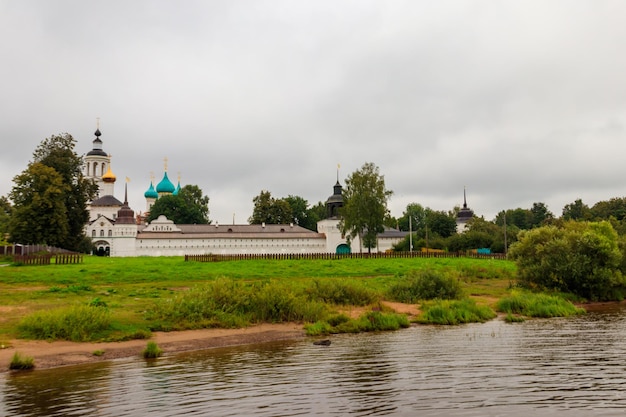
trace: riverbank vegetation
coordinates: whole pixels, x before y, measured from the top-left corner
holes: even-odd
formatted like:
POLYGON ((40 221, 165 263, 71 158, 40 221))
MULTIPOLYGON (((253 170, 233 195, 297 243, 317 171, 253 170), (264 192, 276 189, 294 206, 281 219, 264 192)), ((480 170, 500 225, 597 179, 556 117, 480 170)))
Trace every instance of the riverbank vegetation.
POLYGON ((327 260, 263 260, 204 263, 184 262, 182 258, 107 258, 86 256, 82 265, 8 266, 0 268, 0 342, 16 337, 84 341, 112 341, 149 338, 152 331, 224 327, 242 327, 263 322, 300 321, 310 334, 321 334, 402 328, 408 325, 409 318, 392 310, 387 303, 404 302, 417 305, 425 311, 415 321, 436 323, 437 309, 489 310, 473 317, 467 312, 459 312, 449 322, 483 321, 493 316, 497 300, 511 295, 516 272, 515 264, 510 261, 460 258, 349 259, 327 260), (423 300, 437 298, 454 300, 427 303, 423 300))

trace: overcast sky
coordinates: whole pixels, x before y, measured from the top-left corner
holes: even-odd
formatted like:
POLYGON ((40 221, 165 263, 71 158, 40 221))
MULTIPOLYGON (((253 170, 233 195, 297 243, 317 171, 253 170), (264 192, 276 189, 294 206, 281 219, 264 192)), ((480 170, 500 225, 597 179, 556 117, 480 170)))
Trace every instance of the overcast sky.
POLYGON ((579 198, 589 205, 626 194, 626 2, 621 0, 429 1, 154 1, 57 1, 0 0, 0 139, 0 196, 10 193, 13 177, 24 170, 41 140, 65 131, 75 136, 79 155, 91 150, 98 116, 104 150, 112 155, 112 171, 117 175, 116 196, 123 201, 124 178, 129 176, 129 201, 134 211, 143 211, 151 171, 160 182, 167 156, 170 180, 197 185, 208 195, 211 221, 245 223, 252 212, 252 199, 265 189, 275 197, 298 195, 314 204, 331 196, 340 163, 339 182, 367 162, 375 162, 393 194, 389 207, 393 216, 400 217, 407 204, 414 202, 441 211, 463 204, 463 188, 467 186, 467 203, 477 214, 491 221, 501 209, 528 208, 541 201, 558 217, 564 205, 579 198))

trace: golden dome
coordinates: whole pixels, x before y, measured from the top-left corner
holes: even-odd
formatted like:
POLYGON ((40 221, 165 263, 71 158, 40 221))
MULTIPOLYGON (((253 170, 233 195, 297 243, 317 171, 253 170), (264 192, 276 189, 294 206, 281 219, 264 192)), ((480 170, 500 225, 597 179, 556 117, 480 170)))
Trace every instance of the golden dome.
POLYGON ((107 172, 102 176, 102 180, 105 182, 115 182, 116 180, 116 176, 112 173, 110 165, 109 166, 107 172))

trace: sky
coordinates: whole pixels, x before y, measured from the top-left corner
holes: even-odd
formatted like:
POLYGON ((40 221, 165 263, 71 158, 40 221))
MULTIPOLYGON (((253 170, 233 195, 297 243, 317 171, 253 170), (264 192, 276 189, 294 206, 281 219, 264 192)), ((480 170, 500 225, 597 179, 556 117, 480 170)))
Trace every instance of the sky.
POLYGON ((252 199, 266 189, 276 199, 296 194, 313 205, 330 197, 334 186, 369 161, 377 165, 392 196, 388 205, 392 216, 400 217, 410 202, 445 212, 463 204, 463 191, 474 214, 491 221, 501 209, 531 208, 534 202, 542 202, 558 217, 565 205, 580 199, 588 205, 626 195, 626 23, 626 2, 619 0, 505 0, 375 1, 361 0, 269 1, 55 0, 0 0, 0 121, 0 196, 10 193, 14 177, 26 168, 41 141, 55 134, 70 133, 77 141, 75 152, 82 155, 91 150, 98 119, 104 150, 112 156, 116 198, 124 200, 124 179, 128 176, 128 202, 137 213, 146 209, 144 196, 153 174, 157 183, 163 178, 165 157, 170 180, 199 186, 209 198, 210 220, 222 223, 246 223, 253 210, 252 199))

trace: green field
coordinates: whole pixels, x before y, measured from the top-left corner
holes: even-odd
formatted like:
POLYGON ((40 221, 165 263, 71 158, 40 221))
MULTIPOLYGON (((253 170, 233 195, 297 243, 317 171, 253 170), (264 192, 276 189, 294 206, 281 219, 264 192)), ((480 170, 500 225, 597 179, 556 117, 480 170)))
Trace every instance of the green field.
MULTIPOLYGON (((455 258, 301 260, 251 260, 208 263, 186 262, 181 257, 151 258, 111 258, 86 256, 82 264, 71 265, 23 266, 0 266, 0 341, 21 337, 34 337, 21 326, 25 321, 44 322, 52 317, 72 327, 83 306, 106 308, 108 318, 97 317, 105 323, 103 329, 94 331, 80 340, 120 340, 149 337, 150 331, 206 327, 233 327, 261 321, 279 322, 289 319, 305 323, 333 313, 338 304, 377 302, 388 299, 388 289, 412 271, 433 270, 455 278, 461 283, 464 294, 474 299, 478 304, 494 307, 499 299, 510 294, 516 271, 515 265, 510 261, 455 258), (214 305, 221 297, 238 306, 214 305), (219 314, 207 313, 207 303, 220 310, 219 314), (245 297, 263 298, 257 307, 245 297)), ((47 328, 46 338, 67 338, 47 328)))

